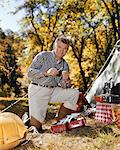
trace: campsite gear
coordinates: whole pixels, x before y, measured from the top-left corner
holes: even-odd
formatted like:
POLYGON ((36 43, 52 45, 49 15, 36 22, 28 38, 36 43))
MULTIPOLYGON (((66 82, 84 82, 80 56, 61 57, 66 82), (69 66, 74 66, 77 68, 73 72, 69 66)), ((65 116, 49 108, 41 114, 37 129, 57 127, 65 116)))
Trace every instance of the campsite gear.
POLYGON ((111 122, 112 124, 112 111, 113 107, 112 109, 113 104, 117 104, 114 106, 118 107, 117 106, 120 102, 120 92, 119 94, 120 88, 120 84, 118 83, 116 87, 114 84, 114 82, 111 78, 110 81, 105 83, 104 86, 103 90, 103 94, 96 96, 95 95, 95 99, 97 102, 101 102, 99 103, 97 103, 96 108, 96 112, 95 119, 100 121, 101 122, 110 124, 111 122))
POLYGON ((82 114, 84 117, 88 116, 89 117, 94 116, 96 112, 96 108, 87 108, 89 109, 85 109, 82 113, 82 114))
POLYGON ((60 121, 52 125, 50 129, 52 133, 60 133, 68 130, 67 127, 67 122, 64 122, 66 118, 62 118, 64 119, 58 120, 60 121), (63 122, 62 123, 62 121, 63 121, 63 122))
POLYGON ((69 130, 83 126, 85 126, 86 121, 85 118, 81 117, 76 118, 78 119, 72 119, 70 122, 69 120, 67 126, 68 124, 68 130, 69 130))
POLYGON ((119 129, 120 127, 120 105, 113 104, 115 105, 112 106, 113 120, 119 129))
POLYGON ((20 117, 13 113, 7 112, 3 112, 5 113, 0 113, 0 149, 3 150, 7 150, 15 147, 21 143, 26 137, 27 131, 27 129, 24 124, 20 118, 20 117))
MULTIPOLYGON (((96 106, 96 102, 94 98, 96 98, 93 96, 97 95, 101 95, 103 91, 103 88, 105 83, 110 81, 111 77, 114 82, 114 85, 120 84, 120 70, 119 72, 120 68, 120 40, 118 41, 117 41, 107 60, 104 65, 99 72, 96 77, 92 85, 92 87, 90 87, 87 91, 85 95, 86 95, 86 98, 90 104, 94 107, 96 106)), ((117 95, 118 94, 112 92, 114 91, 112 88, 111 94, 117 95)))
POLYGON ((119 83, 115 85, 114 86, 114 82, 112 79, 111 81, 112 77, 110 80, 110 81, 105 83, 104 85, 102 94, 101 94, 97 96, 95 96, 96 103, 97 102, 98 102, 105 103, 103 102, 107 103, 120 104, 120 83, 119 83))
POLYGON ((56 123, 52 125, 50 130, 51 130, 52 133, 59 133, 64 131, 68 131, 75 128, 83 126, 85 126, 86 121, 85 118, 78 116, 81 114, 79 113, 73 113, 70 115, 68 115, 64 118, 60 120, 56 123))
POLYGON ((120 104, 120 83, 116 84, 116 86, 114 85, 114 81, 113 81, 109 80, 111 81, 105 83, 103 89, 103 94, 96 96, 95 97, 96 102, 98 102, 105 103, 103 102, 107 103, 120 104))
POLYGON ((95 96, 95 98, 96 102, 107 103, 120 104, 120 97, 118 95, 114 95, 110 94, 112 95, 108 94, 102 94, 98 96, 95 96))
POLYGON ((112 104, 106 103, 97 103, 96 108, 95 118, 96 122, 100 122, 108 124, 111 124, 112 122, 112 104))

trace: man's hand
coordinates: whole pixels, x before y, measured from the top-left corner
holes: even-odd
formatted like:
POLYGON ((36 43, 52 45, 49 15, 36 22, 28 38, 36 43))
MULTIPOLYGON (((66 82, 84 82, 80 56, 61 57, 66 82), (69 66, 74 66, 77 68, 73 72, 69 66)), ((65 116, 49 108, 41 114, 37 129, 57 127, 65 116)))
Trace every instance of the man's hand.
POLYGON ((65 81, 69 80, 69 72, 67 71, 62 71, 62 77, 65 81))
POLYGON ((48 76, 56 76, 60 73, 59 72, 56 68, 51 68, 48 70, 47 71, 45 75, 48 76))

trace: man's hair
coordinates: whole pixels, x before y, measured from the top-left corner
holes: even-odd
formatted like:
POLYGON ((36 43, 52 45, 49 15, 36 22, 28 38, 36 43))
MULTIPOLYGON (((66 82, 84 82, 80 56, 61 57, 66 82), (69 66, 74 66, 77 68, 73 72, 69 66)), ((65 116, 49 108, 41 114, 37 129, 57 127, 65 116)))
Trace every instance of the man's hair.
POLYGON ((56 44, 59 40, 60 41, 63 42, 63 43, 68 45, 69 47, 70 43, 70 40, 67 38, 63 36, 59 36, 61 37, 57 37, 55 41, 56 44))

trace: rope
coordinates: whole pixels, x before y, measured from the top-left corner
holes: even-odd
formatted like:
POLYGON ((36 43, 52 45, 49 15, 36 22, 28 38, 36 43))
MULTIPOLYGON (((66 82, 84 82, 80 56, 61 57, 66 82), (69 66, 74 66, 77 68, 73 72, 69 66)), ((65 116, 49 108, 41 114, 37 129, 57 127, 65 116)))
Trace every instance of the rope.
MULTIPOLYGON (((2 114, 4 112, 16 104, 22 100, 20 99, 26 98, 24 97, 28 96, 28 93, 26 94, 15 102, 10 105, 1 111, 2 114)), ((40 91, 40 89, 38 90, 34 93, 30 96, 32 97, 33 96, 40 91)))
POLYGON ((2 114, 4 112, 16 104, 21 101, 21 99, 25 98, 28 94, 25 95, 19 99, 15 102, 10 105, 1 111, 2 114))

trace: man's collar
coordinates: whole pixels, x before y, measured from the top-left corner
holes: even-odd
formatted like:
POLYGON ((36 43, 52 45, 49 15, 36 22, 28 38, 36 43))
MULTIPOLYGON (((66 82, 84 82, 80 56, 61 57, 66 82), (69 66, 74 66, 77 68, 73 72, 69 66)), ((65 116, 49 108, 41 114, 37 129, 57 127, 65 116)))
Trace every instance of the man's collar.
POLYGON ((56 51, 52 50, 53 57, 55 58, 57 62, 61 62, 63 59, 63 58, 59 60, 57 60, 55 53, 55 52, 56 51))
POLYGON ((54 50, 52 50, 52 55, 53 53, 54 58, 56 58, 54 50))

